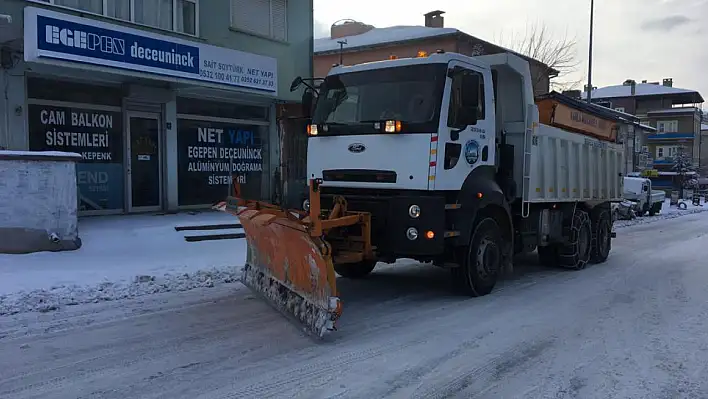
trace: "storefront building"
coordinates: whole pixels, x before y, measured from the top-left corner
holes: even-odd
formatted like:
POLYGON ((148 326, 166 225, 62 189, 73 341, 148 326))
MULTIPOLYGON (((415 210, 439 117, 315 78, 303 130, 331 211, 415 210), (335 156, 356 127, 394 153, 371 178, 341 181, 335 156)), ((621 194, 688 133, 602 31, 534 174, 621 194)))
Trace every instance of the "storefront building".
POLYGON ((280 162, 280 136, 276 119, 280 107, 299 101, 299 94, 286 90, 294 77, 312 75, 312 7, 289 7, 286 0, 208 2, 203 0, 119 0, 113 1, 39 0, 33 1, 1 0, 0 13, 11 12, 12 21, 0 27, 2 73, 0 103, 0 147, 16 150, 79 152, 84 158, 77 170, 81 214, 85 215, 177 210, 203 207, 226 197, 232 179, 237 179, 247 197, 271 200, 279 183, 275 179, 280 162))

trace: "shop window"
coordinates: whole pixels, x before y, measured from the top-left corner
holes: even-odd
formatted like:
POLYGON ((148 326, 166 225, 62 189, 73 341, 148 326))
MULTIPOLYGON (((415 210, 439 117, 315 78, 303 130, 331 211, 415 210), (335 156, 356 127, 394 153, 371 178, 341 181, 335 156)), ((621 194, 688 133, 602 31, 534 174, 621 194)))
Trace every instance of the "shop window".
POLYGON ((74 0, 30 0, 37 2, 70 8, 85 12, 131 22, 156 28, 194 35, 198 35, 198 0, 74 0))
POLYGON ((283 41, 287 40, 287 0, 231 0, 231 26, 236 29, 254 33, 263 36, 283 41))
POLYGON ((59 81, 33 77, 27 78, 27 97, 32 99, 58 101, 102 105, 116 106, 119 107, 122 105, 122 91, 119 87, 101 86, 97 86, 79 83, 64 81, 59 81))
POLYGON ((49 105, 45 102, 36 105, 30 98, 28 108, 29 149, 35 151, 62 151, 80 153, 84 159, 76 165, 79 194, 79 212, 97 212, 124 209, 123 133, 122 122, 122 114, 118 108, 114 111, 98 110, 90 105, 76 106, 49 105))
POLYGON ((268 150, 268 126, 200 120, 194 120, 183 117, 177 121, 178 172, 178 202, 180 206, 199 205, 209 204, 222 200, 227 196, 233 177, 239 182, 244 196, 251 199, 263 199, 267 197, 270 186, 270 176, 268 150))
POLYGON ((186 98, 177 98, 177 113, 203 116, 208 117, 264 121, 268 121, 268 108, 259 106, 224 103, 202 100, 197 100, 186 98))

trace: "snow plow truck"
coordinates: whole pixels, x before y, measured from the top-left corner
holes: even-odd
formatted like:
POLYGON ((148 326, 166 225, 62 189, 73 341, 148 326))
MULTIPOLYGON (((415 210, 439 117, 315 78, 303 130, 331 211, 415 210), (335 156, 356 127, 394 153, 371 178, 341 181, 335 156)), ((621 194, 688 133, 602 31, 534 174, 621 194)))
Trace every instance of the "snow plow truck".
MULTIPOLYGON (((247 257, 241 281, 287 315, 295 318, 311 333, 320 338, 334 330, 343 310, 337 289, 337 275, 346 278, 363 278, 373 271, 378 262, 392 263, 401 258, 413 259, 450 270, 454 285, 463 293, 475 297, 491 293, 500 275, 512 269, 513 255, 537 250, 540 263, 576 270, 607 260, 613 237, 611 203, 622 200, 623 145, 604 137, 539 123, 539 109, 534 97, 528 61, 511 53, 471 57, 453 53, 440 52, 410 57, 354 65, 333 67, 318 88, 297 77, 290 90, 306 85, 303 103, 312 110, 308 132, 307 169, 310 194, 302 209, 286 209, 267 203, 241 198, 238 188, 219 208, 239 217, 247 239, 247 257)), ((587 122, 592 117, 576 112, 574 122, 587 122)))

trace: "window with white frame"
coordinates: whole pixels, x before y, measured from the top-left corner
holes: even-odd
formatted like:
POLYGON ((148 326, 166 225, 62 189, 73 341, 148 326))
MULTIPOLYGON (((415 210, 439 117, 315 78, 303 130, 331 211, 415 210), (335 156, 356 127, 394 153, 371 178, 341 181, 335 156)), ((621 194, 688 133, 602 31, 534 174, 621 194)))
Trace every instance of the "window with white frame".
POLYGON ((287 40, 287 0, 231 0, 231 26, 236 29, 283 41, 287 40))
POLYGON ((682 150, 681 146, 656 146, 656 154, 657 158, 673 158, 678 157, 682 150))
POLYGON ((667 120, 663 121, 657 121, 657 132, 660 133, 674 133, 678 131, 678 121, 676 120, 667 120))
POLYGON ((198 0, 32 0, 32 1, 70 8, 86 12, 166 30, 174 31, 197 36, 198 16, 198 0))

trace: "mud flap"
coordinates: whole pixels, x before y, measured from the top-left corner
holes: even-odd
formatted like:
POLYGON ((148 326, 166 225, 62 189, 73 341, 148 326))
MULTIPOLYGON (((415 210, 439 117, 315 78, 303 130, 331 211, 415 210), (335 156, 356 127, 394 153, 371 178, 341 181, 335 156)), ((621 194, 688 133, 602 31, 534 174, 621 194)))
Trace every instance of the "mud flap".
POLYGON ((336 288, 336 277, 333 267, 329 244, 321 238, 311 237, 305 224, 300 221, 258 210, 247 209, 239 212, 228 211, 238 216, 245 232, 247 244, 247 256, 241 279, 242 283, 265 298, 270 304, 283 313, 299 321, 308 332, 320 338, 337 328, 335 324, 341 313, 341 307, 336 288))

